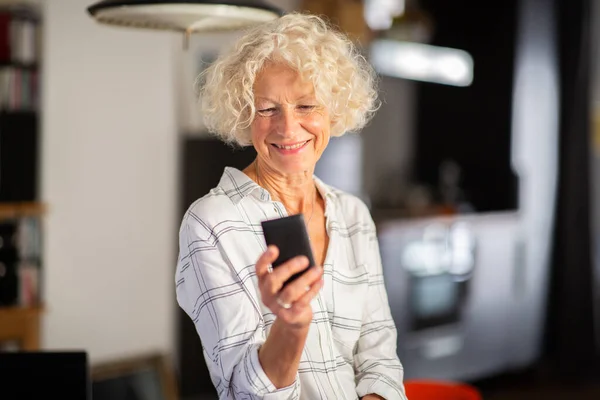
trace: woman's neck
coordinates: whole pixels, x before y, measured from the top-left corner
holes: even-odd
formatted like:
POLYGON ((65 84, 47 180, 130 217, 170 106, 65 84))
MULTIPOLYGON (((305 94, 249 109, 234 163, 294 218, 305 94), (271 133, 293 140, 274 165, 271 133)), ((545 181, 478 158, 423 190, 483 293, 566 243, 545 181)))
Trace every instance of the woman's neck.
POLYGON ((290 214, 303 213, 307 215, 312 212, 315 204, 316 188, 313 178, 313 171, 305 171, 301 173, 287 176, 269 171, 267 167, 263 167, 260 162, 256 161, 244 172, 249 173, 250 177, 269 192, 273 200, 281 202, 290 214))

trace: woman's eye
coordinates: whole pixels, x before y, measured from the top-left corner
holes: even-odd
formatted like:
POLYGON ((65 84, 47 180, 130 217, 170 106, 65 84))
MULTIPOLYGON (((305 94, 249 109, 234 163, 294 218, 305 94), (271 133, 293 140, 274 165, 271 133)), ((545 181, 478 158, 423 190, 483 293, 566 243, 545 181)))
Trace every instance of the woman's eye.
POLYGON ((316 106, 312 105, 301 105, 297 107, 302 111, 310 111, 316 108, 316 106))
POLYGON ((256 111, 261 115, 271 115, 277 110, 273 107, 270 108, 260 109, 256 111))

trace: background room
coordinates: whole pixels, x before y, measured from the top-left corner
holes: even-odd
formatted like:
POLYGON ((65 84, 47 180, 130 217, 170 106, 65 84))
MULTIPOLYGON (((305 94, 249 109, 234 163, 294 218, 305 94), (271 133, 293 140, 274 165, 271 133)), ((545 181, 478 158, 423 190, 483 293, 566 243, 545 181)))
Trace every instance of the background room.
MULTIPOLYGON (((600 394, 597 378, 600 347, 600 93, 597 32, 600 4, 591 0, 512 0, 488 3, 472 0, 269 0, 269 4, 284 11, 305 10, 324 15, 350 35, 379 73, 382 108, 362 133, 333 138, 315 172, 323 181, 364 199, 376 223, 390 305, 398 331, 398 354, 404 366, 406 381, 456 382, 474 387, 485 400, 536 398, 596 399, 600 394)), ((225 166, 246 167, 255 155, 253 148, 232 149, 206 132, 195 94, 195 78, 241 31, 185 33, 101 24, 86 9, 95 2, 76 0, 28 1, 0 0, 0 395, 9 375, 1 372, 20 355, 40 353, 80 354, 79 362, 89 369, 95 399, 216 399, 194 325, 176 304, 174 275, 178 249, 177 234, 186 207, 216 185, 225 166), (118 397, 114 393, 126 387, 136 387, 147 397, 118 397)))

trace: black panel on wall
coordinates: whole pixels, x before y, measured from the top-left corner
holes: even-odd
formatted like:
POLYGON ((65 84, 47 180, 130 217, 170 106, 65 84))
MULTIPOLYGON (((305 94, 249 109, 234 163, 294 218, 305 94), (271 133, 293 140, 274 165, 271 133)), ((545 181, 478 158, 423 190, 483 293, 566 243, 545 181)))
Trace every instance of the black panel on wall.
POLYGON ((242 169, 249 165, 255 159, 256 153, 253 147, 233 148, 214 138, 208 137, 197 138, 192 137, 182 140, 182 152, 183 162, 181 182, 182 196, 181 210, 184 212, 194 201, 208 193, 209 190, 217 185, 226 166, 242 169))
MULTIPOLYGON (((256 155, 254 148, 233 149, 219 140, 208 137, 204 138, 195 138, 191 137, 183 139, 182 146, 181 191, 181 217, 193 202, 206 194, 217 185, 225 167, 228 166, 243 169, 253 161, 256 155)), ((211 381, 203 356, 201 343, 192 321, 180 308, 178 314, 178 339, 180 392, 181 396, 189 398, 201 394, 216 393, 211 381)))
POLYGON ((444 160, 449 159, 458 163, 462 171, 462 187, 469 202, 480 212, 512 209, 516 208, 517 192, 517 181, 510 167, 511 125, 511 116, 517 9, 517 1, 488 2, 475 0, 424 0, 419 3, 433 16, 435 29, 431 44, 465 50, 470 53, 474 61, 474 80, 470 87, 458 87, 429 83, 417 83, 417 110, 415 144, 415 180, 436 187, 438 183, 439 168, 444 160))

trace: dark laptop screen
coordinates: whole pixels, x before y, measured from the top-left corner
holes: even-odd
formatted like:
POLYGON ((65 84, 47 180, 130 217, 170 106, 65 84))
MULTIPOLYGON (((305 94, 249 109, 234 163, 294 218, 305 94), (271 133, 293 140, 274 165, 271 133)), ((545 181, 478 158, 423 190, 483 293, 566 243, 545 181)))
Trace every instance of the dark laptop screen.
POLYGON ((49 398, 59 398, 63 400, 91 400, 87 356, 86 352, 12 352, 0 353, 0 400, 34 400, 49 398))

